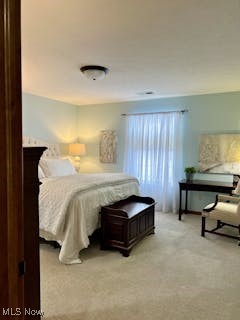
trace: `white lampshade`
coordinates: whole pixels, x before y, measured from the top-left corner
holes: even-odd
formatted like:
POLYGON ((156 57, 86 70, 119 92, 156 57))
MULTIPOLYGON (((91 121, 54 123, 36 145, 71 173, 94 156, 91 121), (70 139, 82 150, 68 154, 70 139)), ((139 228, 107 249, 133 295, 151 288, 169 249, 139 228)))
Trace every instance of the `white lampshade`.
POLYGON ((100 80, 104 78, 105 76, 105 72, 101 70, 98 70, 94 69, 96 70, 91 69, 93 70, 88 70, 84 71, 84 76, 89 79, 92 80, 100 80))
POLYGON ((69 154, 73 156, 81 156, 86 154, 86 149, 85 144, 75 143, 73 143, 69 145, 69 154))
POLYGON ((102 66, 88 65, 89 66, 84 66, 80 68, 81 72, 82 72, 83 76, 90 80, 99 80, 103 79, 106 75, 108 71, 108 69, 107 68, 102 66))

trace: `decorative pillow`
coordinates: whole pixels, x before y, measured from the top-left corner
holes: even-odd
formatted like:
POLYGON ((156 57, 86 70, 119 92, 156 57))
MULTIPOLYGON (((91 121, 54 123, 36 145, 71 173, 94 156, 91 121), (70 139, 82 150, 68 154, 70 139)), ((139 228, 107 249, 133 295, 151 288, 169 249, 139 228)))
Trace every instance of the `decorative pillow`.
POLYGON ((70 163, 69 159, 40 159, 40 161, 39 163, 44 173, 45 177, 49 177, 64 176, 70 175, 77 174, 77 173, 71 162, 70 163))
POLYGON ((39 164, 38 167, 38 178, 39 180, 44 178, 45 176, 43 171, 41 167, 40 166, 39 164))

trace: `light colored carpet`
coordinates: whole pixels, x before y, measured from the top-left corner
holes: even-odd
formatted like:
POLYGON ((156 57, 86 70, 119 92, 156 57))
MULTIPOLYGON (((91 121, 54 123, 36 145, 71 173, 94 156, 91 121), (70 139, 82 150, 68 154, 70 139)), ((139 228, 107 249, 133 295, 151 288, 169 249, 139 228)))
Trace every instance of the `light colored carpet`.
POLYGON ((81 252, 82 264, 70 266, 60 264, 58 260, 58 251, 45 244, 41 244, 41 274, 42 308, 45 320, 108 320, 201 320, 233 320, 239 318, 240 310, 240 248, 234 240, 207 234, 205 239, 200 236, 200 216, 192 215, 185 216, 183 221, 179 222, 175 214, 164 214, 156 213, 156 234, 148 236, 132 250, 130 257, 126 258, 116 251, 100 251, 98 243, 94 243, 87 249, 81 252))

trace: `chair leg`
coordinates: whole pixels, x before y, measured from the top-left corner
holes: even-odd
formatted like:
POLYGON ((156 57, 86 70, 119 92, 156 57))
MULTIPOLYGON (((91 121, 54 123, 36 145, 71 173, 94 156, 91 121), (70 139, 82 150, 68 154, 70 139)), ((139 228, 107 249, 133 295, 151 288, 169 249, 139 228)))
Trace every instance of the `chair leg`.
POLYGON ((205 237, 205 231, 206 217, 203 217, 202 215, 202 221, 201 236, 204 237, 205 237))

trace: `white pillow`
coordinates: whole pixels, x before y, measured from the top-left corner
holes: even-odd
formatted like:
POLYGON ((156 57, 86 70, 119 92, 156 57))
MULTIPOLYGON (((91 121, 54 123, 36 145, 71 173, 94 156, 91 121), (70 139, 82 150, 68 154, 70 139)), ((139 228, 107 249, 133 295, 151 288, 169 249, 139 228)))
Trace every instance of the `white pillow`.
POLYGON ((39 180, 44 178, 45 176, 43 171, 41 167, 40 166, 39 164, 38 167, 38 178, 39 180))
POLYGON ((45 177, 50 177, 63 176, 77 174, 77 173, 71 162, 70 163, 69 159, 40 159, 40 161, 39 163, 45 175, 45 177))

